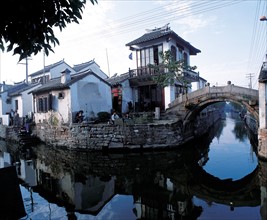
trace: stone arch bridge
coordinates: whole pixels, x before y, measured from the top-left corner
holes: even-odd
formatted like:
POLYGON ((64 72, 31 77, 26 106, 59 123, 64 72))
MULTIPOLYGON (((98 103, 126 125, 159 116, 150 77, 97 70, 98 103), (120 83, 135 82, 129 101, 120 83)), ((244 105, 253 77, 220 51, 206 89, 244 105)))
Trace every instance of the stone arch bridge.
POLYGON ((195 119, 199 112, 200 112, 209 105, 219 102, 234 102, 243 105, 254 117, 258 122, 259 118, 259 109, 258 105, 259 101, 259 97, 258 90, 250 89, 229 84, 230 85, 218 87, 205 87, 201 89, 181 96, 176 99, 170 104, 168 109, 166 110, 166 114, 174 114, 178 116, 183 122, 184 126, 189 122, 195 119))

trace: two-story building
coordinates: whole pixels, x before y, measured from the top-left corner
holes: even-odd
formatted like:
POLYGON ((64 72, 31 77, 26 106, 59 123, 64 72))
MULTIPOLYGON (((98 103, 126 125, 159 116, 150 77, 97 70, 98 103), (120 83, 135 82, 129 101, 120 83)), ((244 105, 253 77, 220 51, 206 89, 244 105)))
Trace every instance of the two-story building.
POLYGON ((167 51, 171 51, 172 57, 175 61, 183 61, 186 66, 191 66, 190 61, 190 56, 196 55, 201 52, 201 51, 190 44, 177 34, 167 25, 163 26, 164 27, 147 30, 145 34, 126 44, 131 51, 131 58, 136 64, 136 68, 120 76, 109 78, 108 80, 112 85, 113 106, 117 111, 124 112, 127 108, 129 102, 133 103, 133 108, 137 111, 154 111, 155 107, 159 107, 162 111, 166 109, 171 102, 181 94, 191 91, 191 84, 195 81, 197 88, 203 87, 205 80, 199 77, 199 73, 185 68, 182 72, 182 76, 190 85, 190 86, 185 87, 185 85, 177 80, 174 83, 164 87, 160 85, 152 78, 158 74, 163 74, 168 71, 165 67, 160 68, 160 72, 156 72, 150 65, 155 65, 162 66, 162 62, 163 62, 161 54, 167 51))

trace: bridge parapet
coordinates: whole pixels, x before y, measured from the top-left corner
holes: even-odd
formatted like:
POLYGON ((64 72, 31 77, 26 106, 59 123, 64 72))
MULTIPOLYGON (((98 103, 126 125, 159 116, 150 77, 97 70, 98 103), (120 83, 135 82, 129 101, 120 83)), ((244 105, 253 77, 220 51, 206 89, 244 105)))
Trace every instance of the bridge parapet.
POLYGON ((250 89, 238 86, 236 86, 229 84, 231 85, 216 87, 206 87, 184 95, 180 96, 171 103, 170 103, 169 107, 166 111, 166 113, 173 113, 180 116, 185 117, 193 111, 197 106, 199 110, 210 104, 217 102, 224 101, 232 101, 237 102, 246 106, 246 107, 256 118, 258 121, 258 101, 259 99, 258 90, 250 89))
POLYGON ((169 108, 171 108, 181 103, 196 99, 197 98, 206 97, 210 95, 214 95, 221 96, 226 97, 224 96, 234 95, 247 96, 247 98, 256 101, 258 101, 258 90, 250 89, 242 87, 231 85, 226 85, 228 86, 214 87, 205 87, 203 88, 187 94, 180 96, 171 103, 169 104, 169 108))

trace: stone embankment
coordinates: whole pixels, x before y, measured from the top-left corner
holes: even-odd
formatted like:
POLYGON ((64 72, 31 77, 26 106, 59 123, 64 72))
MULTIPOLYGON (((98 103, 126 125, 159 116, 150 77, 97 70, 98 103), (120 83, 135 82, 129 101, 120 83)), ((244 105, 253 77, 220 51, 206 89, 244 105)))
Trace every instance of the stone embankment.
POLYGON ((62 126, 58 127, 47 124, 38 124, 36 127, 36 134, 41 140, 49 145, 58 146, 66 146, 73 149, 77 148, 91 150, 116 149, 130 149, 151 148, 160 147, 164 148, 178 145, 183 143, 183 139, 181 131, 181 123, 175 122, 160 122, 162 123, 140 124, 135 124, 127 125, 126 123, 111 125, 106 123, 100 124, 73 124, 70 126, 62 126))
MULTIPOLYGON (((143 124, 129 123, 120 123, 112 125, 105 123, 94 124, 84 123, 74 123, 70 125, 63 125, 57 126, 46 123, 41 123, 34 125, 33 134, 37 136, 43 142, 48 145, 56 147, 66 147, 72 149, 95 150, 104 150, 155 149, 165 149, 185 144, 188 141, 204 133, 208 130, 210 126, 220 118, 220 113, 215 113, 212 118, 210 116, 200 119, 187 131, 184 130, 182 121, 171 119, 173 120, 153 120, 153 122, 143 124)), ((9 141, 20 142, 16 128, 0 125, 0 138, 9 141)))

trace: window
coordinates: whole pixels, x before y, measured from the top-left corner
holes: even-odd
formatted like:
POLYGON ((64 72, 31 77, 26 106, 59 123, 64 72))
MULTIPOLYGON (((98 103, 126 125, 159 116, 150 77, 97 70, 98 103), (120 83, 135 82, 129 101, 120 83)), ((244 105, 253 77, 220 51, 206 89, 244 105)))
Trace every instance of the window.
POLYGON ((184 63, 186 67, 188 64, 188 57, 187 53, 184 52, 183 57, 184 63))
POLYGON ((180 94, 183 94, 183 87, 179 85, 175 85, 175 98, 178 98, 180 94))
POLYGON ((157 45, 148 48, 142 49, 137 51, 137 67, 139 68, 143 67, 147 67, 149 63, 150 64, 159 64, 162 62, 162 58, 161 58, 160 54, 163 50, 163 46, 161 45, 157 45))
POLYGON ((15 100, 15 110, 18 110, 18 100, 15 100))
POLYGON ((37 112, 49 112, 47 111, 52 110, 52 96, 50 93, 49 96, 46 96, 38 98, 37 104, 38 102, 37 108, 37 112))
POLYGON ((176 61, 177 59, 176 51, 176 47, 172 46, 171 47, 171 54, 173 61, 176 61))

